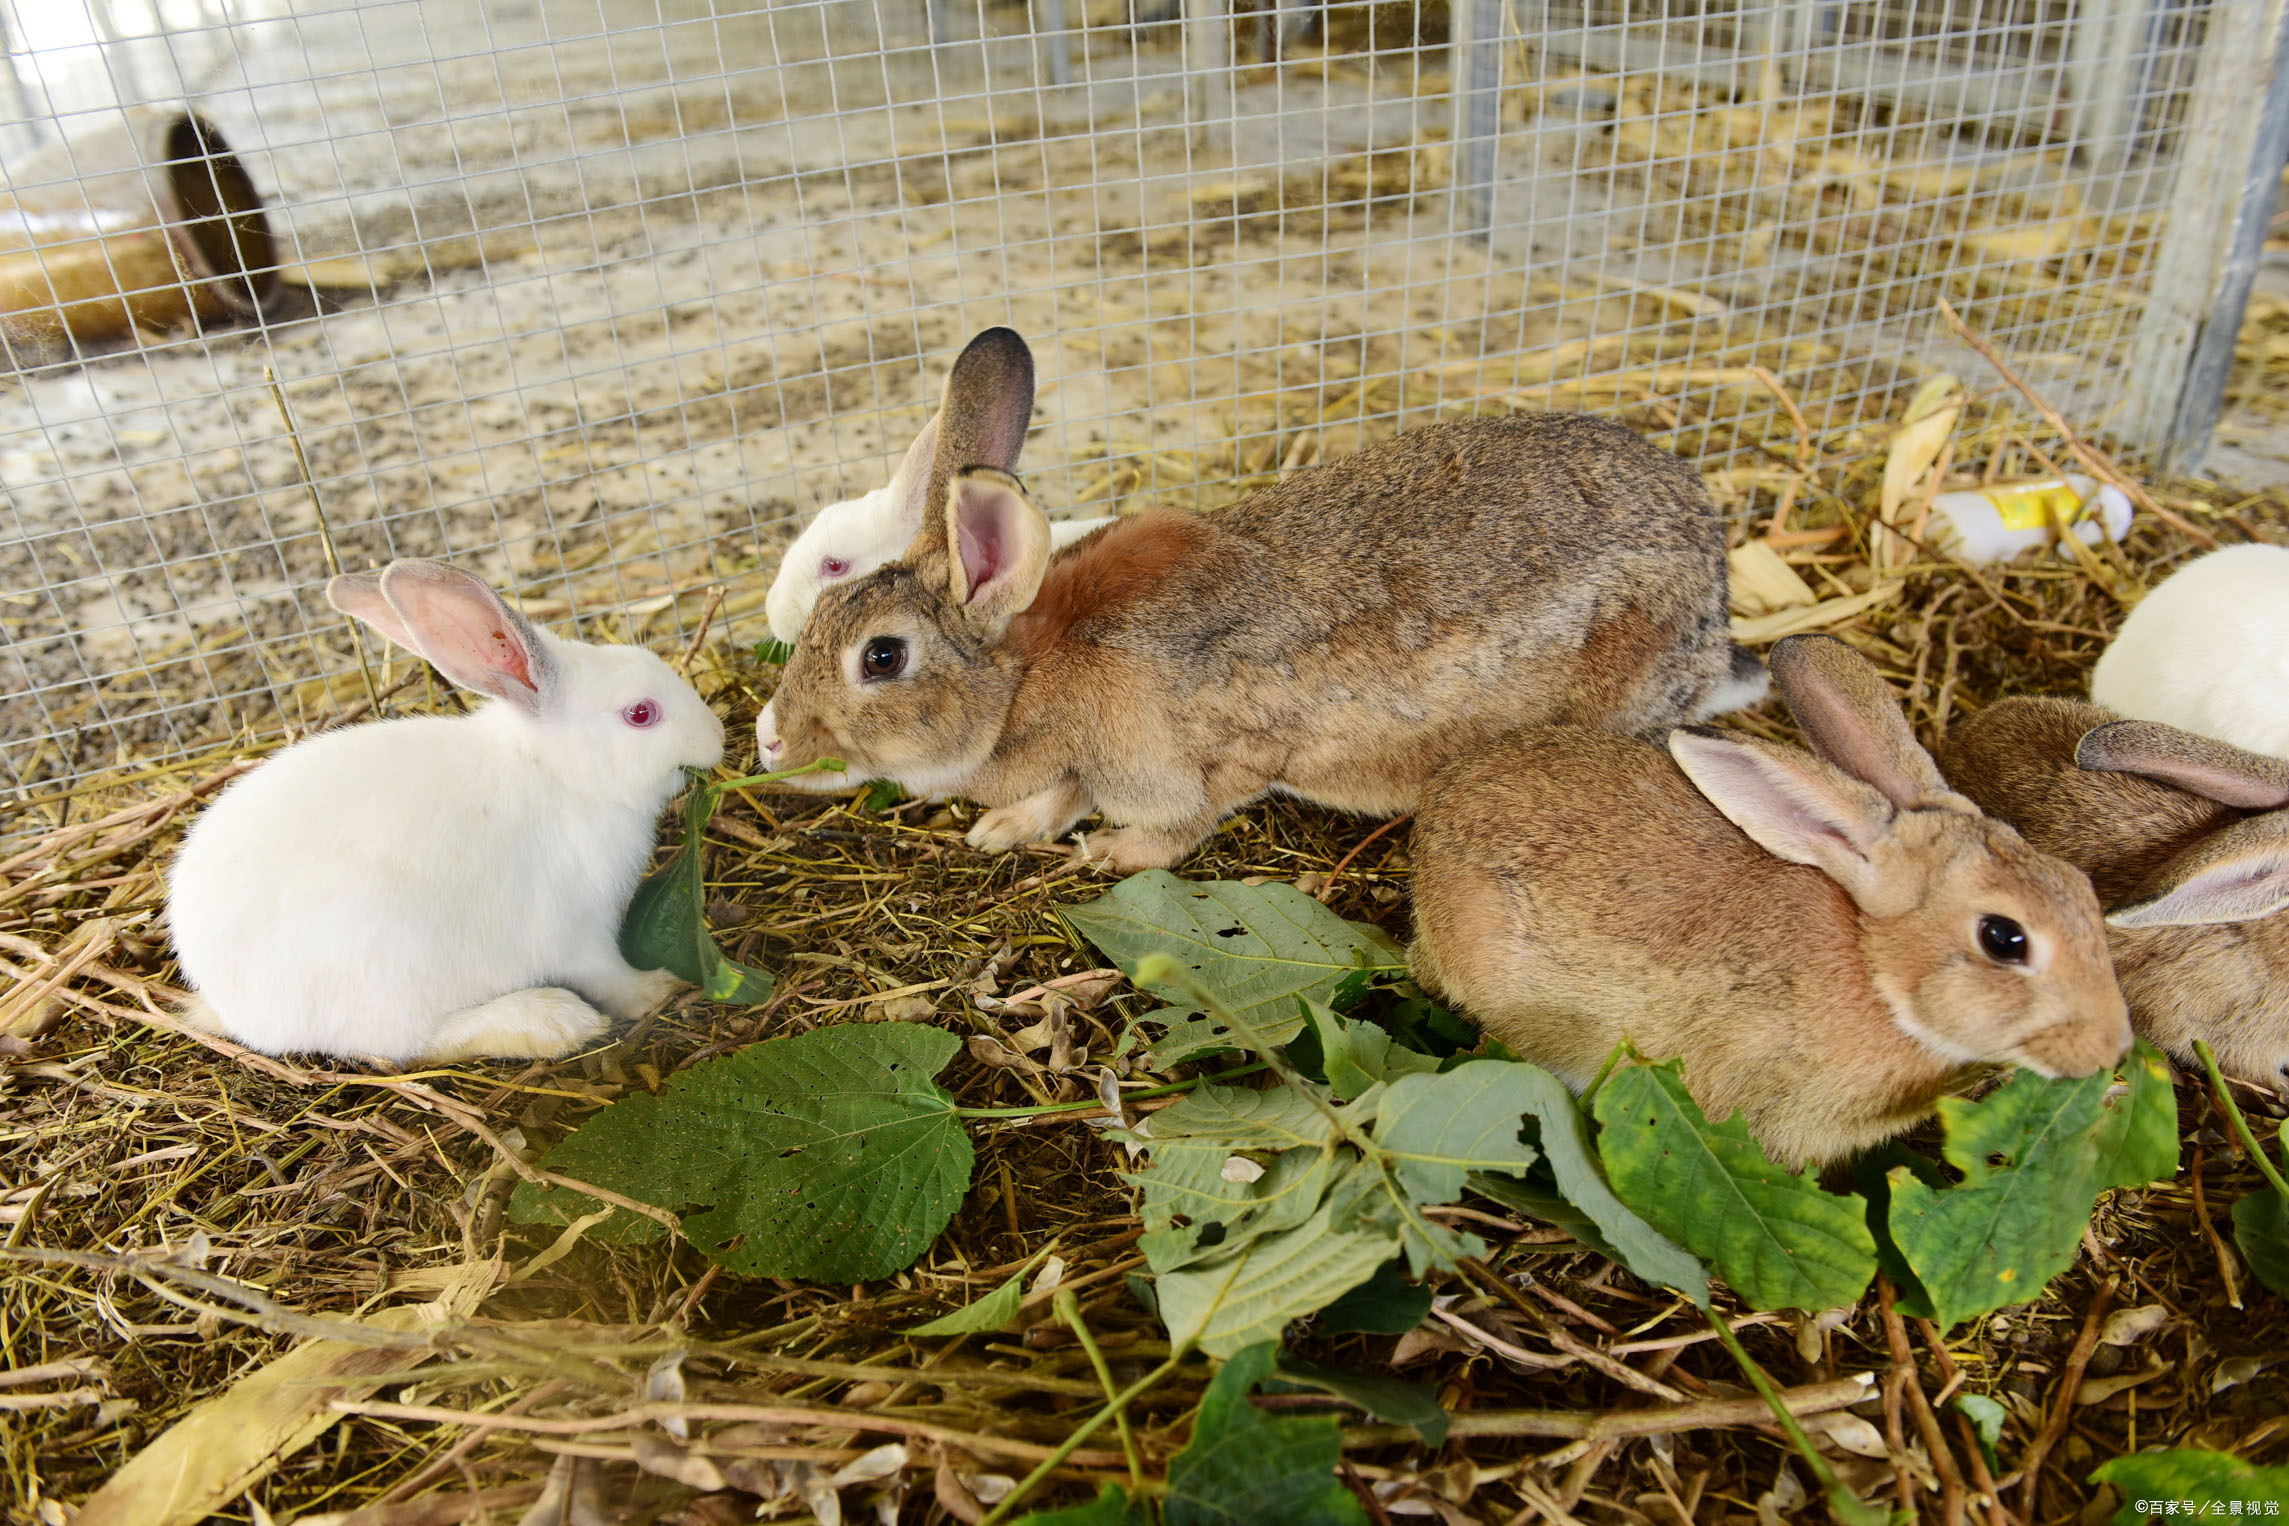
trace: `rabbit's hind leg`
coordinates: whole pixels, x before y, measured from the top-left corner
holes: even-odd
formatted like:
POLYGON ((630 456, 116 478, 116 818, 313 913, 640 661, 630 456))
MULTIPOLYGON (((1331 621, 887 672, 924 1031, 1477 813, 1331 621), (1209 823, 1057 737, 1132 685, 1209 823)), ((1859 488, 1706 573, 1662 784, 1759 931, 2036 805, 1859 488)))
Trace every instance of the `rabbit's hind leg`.
POLYGON ((431 1062, 480 1057, 551 1058, 562 1056, 599 1037, 608 1025, 607 1016, 572 991, 557 987, 539 987, 519 991, 449 1014, 440 1024, 425 1058, 431 1062))

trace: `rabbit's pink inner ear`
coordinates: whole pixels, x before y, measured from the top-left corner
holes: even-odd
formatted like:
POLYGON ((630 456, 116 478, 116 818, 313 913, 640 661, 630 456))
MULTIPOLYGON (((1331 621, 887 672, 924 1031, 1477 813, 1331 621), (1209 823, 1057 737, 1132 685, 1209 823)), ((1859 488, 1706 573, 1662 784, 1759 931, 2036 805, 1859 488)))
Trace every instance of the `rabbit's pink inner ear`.
POLYGON ((961 474, 952 487, 948 527, 951 544, 951 587, 956 601, 978 618, 1007 620, 1032 602, 1046 568, 1050 538, 1046 519, 1007 473, 976 467, 961 474))
POLYGON ((2125 720, 2103 724, 2084 734, 2076 747, 2076 761, 2083 769, 2132 773, 2169 784, 2236 809, 2267 811, 2289 808, 2289 763, 2156 722, 2125 720))
POLYGON ((440 563, 399 562, 384 571, 380 589, 415 638, 416 648, 454 684, 536 712, 554 689, 553 662, 531 625, 478 578, 440 563))
POLYGON ((1750 839, 1778 859, 1821 869, 1860 900, 1875 890, 1875 876, 1867 851, 1889 825, 1892 809, 1880 795, 1807 756, 1744 742, 1682 730, 1670 733, 1669 752, 1697 790, 1750 839))
POLYGON ((2289 910, 2289 820, 2269 816, 2245 821, 2217 832, 2164 868, 2139 899, 2107 914, 2108 924, 2128 928, 2204 925, 2256 920, 2289 910))
POLYGON ((329 581, 326 590, 327 600, 334 609, 365 624, 392 643, 418 656, 422 655, 419 646, 382 593, 379 574, 352 574, 337 576, 329 581))

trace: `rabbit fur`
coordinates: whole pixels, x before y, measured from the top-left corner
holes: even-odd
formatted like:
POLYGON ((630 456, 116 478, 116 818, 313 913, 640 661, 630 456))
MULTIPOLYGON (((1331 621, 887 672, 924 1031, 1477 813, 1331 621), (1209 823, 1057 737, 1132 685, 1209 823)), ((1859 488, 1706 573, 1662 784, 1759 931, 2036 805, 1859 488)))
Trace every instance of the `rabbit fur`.
POLYGON ((1575 727, 1525 728, 1448 765, 1427 785, 1413 825, 1415 978, 1519 1054, 1581 1090, 1625 1038, 1651 1060, 1682 1057, 1685 1084, 1711 1119, 1738 1112, 1769 1154, 1791 1168, 1834 1163, 1909 1128, 1989 1063, 2018 1063, 2047 1075, 2086 1075, 2117 1062, 2132 1036, 2108 963, 2099 905, 2086 879, 1949 790, 1873 667, 1832 637, 1797 636, 1778 643, 1768 658, 1777 683, 1822 756, 1741 736, 1678 729, 1666 745, 1575 727), (1981 926, 1999 916, 2022 930, 2024 963, 1988 953, 1981 926))
POLYGON ((2167 578, 2132 610, 2093 670, 2091 700, 2123 717, 2159 722, 2256 752, 2289 759, 2289 548, 2251 543, 2209 552, 2167 578))
MULTIPOLYGON (((938 417, 934 414, 915 438, 889 482, 858 497, 824 506, 786 549, 764 605, 773 638, 789 645, 797 640, 822 590, 835 584, 855 580, 896 559, 920 531, 925 509, 923 494, 938 435, 938 417)), ((1051 548, 1059 550, 1116 521, 1116 516, 1051 521, 1051 548)))
POLYGON ((2107 913, 2113 961, 2137 1030, 2188 1066, 2195 1066, 2194 1040, 2207 1041, 2226 1075, 2289 1092, 2289 762, 2155 722, 2119 718, 2101 707, 2072 701, 2021 697, 2002 700, 1954 728, 1941 754, 1942 768, 1960 790, 2016 827, 2029 842, 2074 864, 2089 876, 2107 913))
POLYGON ((710 768, 722 759, 722 724, 696 692, 656 655, 638 648, 572 643, 535 628, 474 576, 437 562, 395 561, 379 574, 335 577, 327 599, 487 701, 469 715, 398 718, 330 731, 291 746, 229 786, 193 825, 169 875, 168 916, 180 970, 198 997, 192 1020, 265 1053, 313 1052, 403 1062, 487 1055, 544 1057, 565 1053, 657 1005, 675 984, 669 974, 632 968, 616 947, 621 917, 654 848, 659 813, 685 782, 685 768, 710 768))
POLYGON ((968 840, 990 852, 1060 835, 1097 809, 1114 828, 1086 836, 1083 850, 1121 873, 1177 863, 1239 806, 1274 791, 1369 815, 1405 812, 1436 765, 1523 723, 1568 722, 1627 731, 1659 729, 1757 700, 1767 683, 1760 663, 1729 640, 1723 531, 1694 471, 1617 424, 1575 415, 1527 414, 1434 426, 1287 478, 1212 516, 1149 508, 1053 556, 1046 519, 1007 472, 1021 440, 1030 358, 1016 334, 996 329, 974 339, 951 373, 940 426, 966 419, 967 438, 942 436, 930 475, 942 512, 898 561, 824 593, 758 723, 758 751, 773 771, 840 756, 854 778, 890 777, 915 794, 961 793, 989 805, 968 840))

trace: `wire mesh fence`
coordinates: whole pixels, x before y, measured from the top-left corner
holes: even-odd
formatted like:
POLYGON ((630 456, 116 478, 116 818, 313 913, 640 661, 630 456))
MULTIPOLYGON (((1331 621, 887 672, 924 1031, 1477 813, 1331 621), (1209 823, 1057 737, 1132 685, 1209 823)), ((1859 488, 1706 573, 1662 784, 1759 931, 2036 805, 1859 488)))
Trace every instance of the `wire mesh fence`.
POLYGON ((1253 482, 1441 416, 1530 405, 1615 412, 1704 464, 1729 511, 1768 503, 1801 430, 1823 451, 1873 448, 1904 389, 1933 367, 1970 371, 1931 317, 1945 295, 2080 425, 2157 447, 2182 434, 2202 324, 2237 296, 2220 260, 2245 216, 2279 7, 2174 0, 1665 0, 1268 0, 1251 12, 1223 0, 792 0, 743 7, 704 0, 5 0, 0 419, 1 788, 42 823, 87 779, 326 720, 364 696, 355 637, 320 594, 330 564, 451 555, 568 629, 666 645, 719 582, 733 636, 756 638, 776 544, 816 506, 875 486, 926 415, 941 365, 974 328, 1007 321, 1036 342, 1043 386, 1026 475, 1054 511, 1228 499, 1253 482))

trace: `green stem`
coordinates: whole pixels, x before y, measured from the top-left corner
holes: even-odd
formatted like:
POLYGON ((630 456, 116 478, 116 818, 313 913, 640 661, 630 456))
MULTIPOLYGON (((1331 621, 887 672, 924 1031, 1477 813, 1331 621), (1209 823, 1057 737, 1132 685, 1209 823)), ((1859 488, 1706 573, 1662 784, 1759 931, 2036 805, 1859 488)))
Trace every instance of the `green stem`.
POLYGON ((1188 1342, 1178 1346, 1160 1366, 1112 1398, 1108 1405, 1072 1433, 1033 1469, 981 1522, 981 1526, 994 1526, 1008 1517, 1018 1504, 1107 1420, 1123 1414, 1130 1403, 1175 1370, 1191 1351, 1188 1342))
POLYGON ((711 782, 704 786, 714 791, 717 799, 726 791, 785 779, 822 771, 841 773, 846 771, 846 765, 842 760, 834 758, 822 758, 799 768, 711 782))
POLYGON ((2215 1096, 2220 1100, 2245 1148, 2272 1187, 2285 1201, 2289 1201, 2289 1185, 2258 1143, 2225 1084, 2210 1046, 2204 1041, 2196 1039, 2194 1047, 2206 1070, 2215 1096))
MULTIPOLYGON (((1097 1374, 1110 1401, 1117 1393, 1111 1372, 1082 1318, 1077 1298, 1070 1289, 1059 1289, 1052 1300, 1055 1312, 1071 1327, 1097 1374)), ((1127 1417, 1124 1411, 1114 1417, 1128 1463, 1133 1492, 1141 1494, 1145 1487, 1142 1459, 1127 1417)))
POLYGON ((1622 1058, 1629 1046, 1626 1039, 1616 1044, 1609 1052, 1603 1064, 1590 1083, 1579 1095, 1579 1106, 1584 1115, 1588 1116, 1595 1096, 1622 1058))
POLYGON ((1844 1486, 1815 1448, 1769 1377, 1749 1355, 1725 1319, 1711 1307, 1702 1311, 1712 1330, 1759 1393, 1764 1398, 1823 1491, 1832 1513, 1848 1526, 1889 1521, 1890 1513, 1864 1502, 1844 1486))
MULTIPOLYGON (((1004 1108, 955 1108, 955 1116, 968 1119, 1013 1118, 1043 1116, 1102 1108, 1101 1101, 1083 1101, 1004 1108)), ((1267 1068, 1262 1063, 1235 1068, 1125 1095, 1125 1100, 1145 1100, 1187 1092, 1202 1085, 1257 1072, 1267 1068)))

